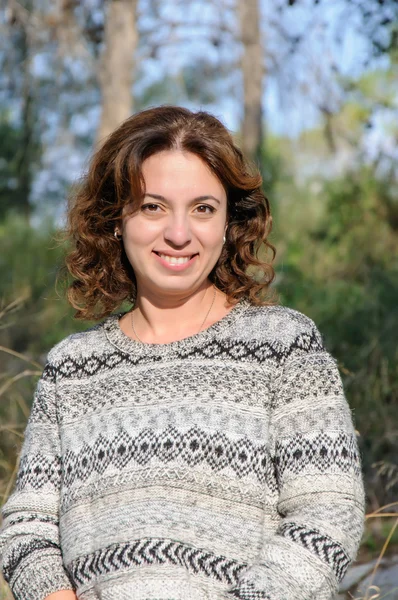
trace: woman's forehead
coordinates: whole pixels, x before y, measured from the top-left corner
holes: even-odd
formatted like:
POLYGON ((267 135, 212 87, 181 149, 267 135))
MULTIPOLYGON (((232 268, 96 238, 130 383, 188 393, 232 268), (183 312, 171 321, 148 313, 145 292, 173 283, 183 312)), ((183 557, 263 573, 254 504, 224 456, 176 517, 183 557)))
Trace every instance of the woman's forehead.
POLYGON ((145 160, 142 166, 142 173, 146 192, 150 192, 162 194, 160 189, 174 191, 197 190, 199 195, 201 195, 200 190, 204 193, 212 193, 211 190, 222 196, 224 192, 224 187, 220 181, 203 160, 194 154, 185 152, 175 151, 168 151, 155 154, 145 160), (157 191, 151 188, 156 185, 157 191))

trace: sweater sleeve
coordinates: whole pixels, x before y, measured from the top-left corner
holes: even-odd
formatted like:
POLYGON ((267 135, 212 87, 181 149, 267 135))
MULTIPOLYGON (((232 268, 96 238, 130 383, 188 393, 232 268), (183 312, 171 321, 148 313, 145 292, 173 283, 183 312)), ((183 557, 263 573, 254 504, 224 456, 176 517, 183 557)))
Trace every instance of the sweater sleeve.
POLYGON ((58 520, 61 473, 60 443, 56 410, 55 395, 54 368, 48 363, 37 385, 21 452, 19 468, 14 490, 2 510, 3 521, 0 533, 0 569, 16 600, 42 600, 51 593, 65 589, 74 589, 64 568, 60 545, 58 520))
POLYGON ((245 600, 332 600, 350 563, 355 559, 363 533, 365 510, 365 500, 360 455, 350 409, 344 395, 342 383, 335 360, 324 350, 319 332, 313 324, 312 338, 320 341, 317 351, 295 348, 287 359, 275 390, 271 423, 271 452, 278 489, 277 509, 280 519, 275 533, 270 537, 265 537, 259 560, 242 571, 237 584, 230 592, 230 596, 245 600))

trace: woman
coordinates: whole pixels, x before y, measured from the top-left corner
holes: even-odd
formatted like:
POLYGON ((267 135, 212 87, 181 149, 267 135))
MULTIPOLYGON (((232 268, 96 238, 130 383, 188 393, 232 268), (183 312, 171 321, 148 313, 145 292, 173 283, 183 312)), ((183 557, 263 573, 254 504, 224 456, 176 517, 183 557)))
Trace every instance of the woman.
POLYGON ((273 278, 272 266, 256 258, 260 245, 274 251, 267 239, 271 226, 270 208, 262 192, 260 174, 251 172, 224 126, 211 115, 175 107, 161 107, 141 112, 124 122, 97 152, 69 213, 70 234, 76 246, 66 261, 74 279, 68 294, 79 318, 106 319, 87 331, 69 336, 52 349, 36 392, 23 447, 16 488, 3 509, 4 522, 1 537, 2 571, 17 600, 94 600, 214 600, 224 598, 283 600, 331 600, 350 562, 355 558, 363 529, 364 497, 360 459, 353 424, 334 359, 327 353, 315 324, 301 313, 276 304, 264 295, 273 278), (111 315, 126 299, 133 302, 132 310, 111 315), (253 271, 254 266, 262 271, 262 280, 253 271))

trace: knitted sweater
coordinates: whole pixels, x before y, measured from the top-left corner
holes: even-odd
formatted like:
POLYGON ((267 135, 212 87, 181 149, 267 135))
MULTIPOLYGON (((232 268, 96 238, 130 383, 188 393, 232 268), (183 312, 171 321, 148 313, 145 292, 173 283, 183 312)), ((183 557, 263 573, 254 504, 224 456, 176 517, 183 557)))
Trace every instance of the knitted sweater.
POLYGON ((4 506, 0 543, 1 569, 17 600, 40 600, 60 589, 74 589, 80 600, 331 600, 349 565, 356 556, 364 525, 364 493, 360 456, 351 414, 335 361, 325 349, 315 324, 301 313, 282 306, 256 307, 243 300, 225 317, 197 335, 167 344, 142 344, 123 334, 116 314, 87 331, 69 336, 51 350, 42 376, 39 380, 26 432, 15 489, 4 506))

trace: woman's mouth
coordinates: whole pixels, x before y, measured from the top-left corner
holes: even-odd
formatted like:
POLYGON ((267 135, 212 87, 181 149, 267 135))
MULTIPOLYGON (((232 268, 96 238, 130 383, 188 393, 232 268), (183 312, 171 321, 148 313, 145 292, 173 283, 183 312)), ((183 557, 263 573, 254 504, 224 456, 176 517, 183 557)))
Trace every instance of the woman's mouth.
POLYGON ((171 256, 164 254, 159 254, 160 257, 164 260, 170 264, 183 264, 188 262, 192 257, 192 255, 188 256, 183 256, 177 257, 171 256))
POLYGON ((171 266, 181 266, 186 265, 191 262, 193 258, 197 256, 197 253, 183 256, 173 256, 166 254, 154 251, 155 255, 159 257, 161 261, 171 266))

